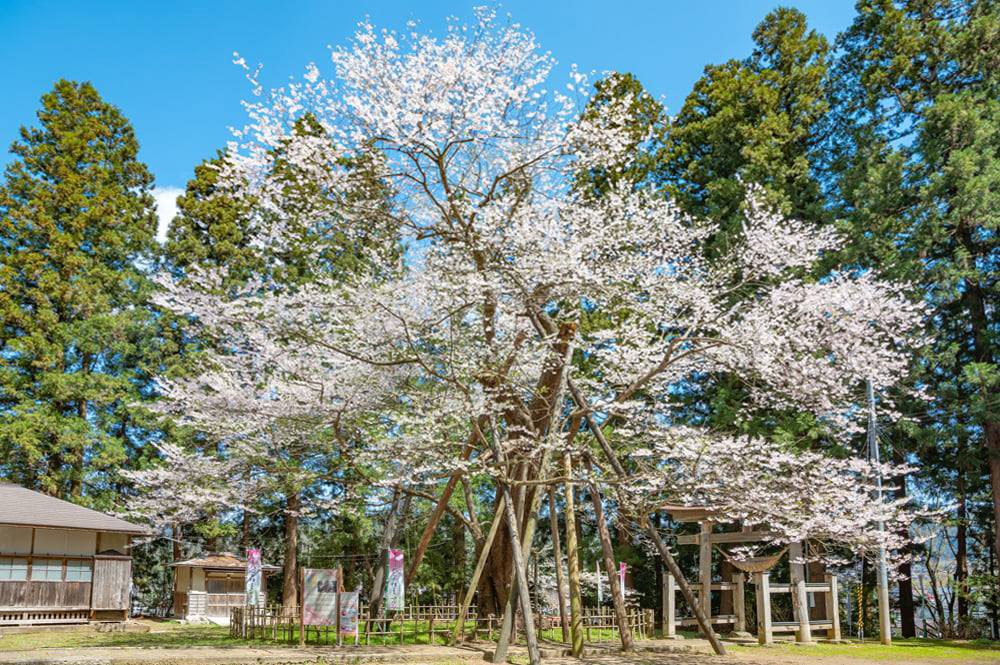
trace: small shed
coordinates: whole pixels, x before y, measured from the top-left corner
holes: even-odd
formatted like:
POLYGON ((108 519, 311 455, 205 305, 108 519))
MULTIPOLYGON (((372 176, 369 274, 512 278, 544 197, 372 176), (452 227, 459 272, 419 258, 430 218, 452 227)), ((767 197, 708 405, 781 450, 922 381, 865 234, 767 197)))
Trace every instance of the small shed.
POLYGON ((84 623, 94 621, 122 621, 128 618, 131 584, 131 538, 148 533, 146 529, 115 517, 12 484, 0 482, 0 624, 23 624, 84 623))
MULTIPOLYGON (((228 619, 231 607, 243 607, 245 603, 246 560, 228 552, 219 552, 172 563, 174 570, 174 586, 173 613, 176 618, 194 619, 205 618, 228 619)), ((267 574, 282 570, 277 566, 261 563, 261 588, 266 588, 267 574)))

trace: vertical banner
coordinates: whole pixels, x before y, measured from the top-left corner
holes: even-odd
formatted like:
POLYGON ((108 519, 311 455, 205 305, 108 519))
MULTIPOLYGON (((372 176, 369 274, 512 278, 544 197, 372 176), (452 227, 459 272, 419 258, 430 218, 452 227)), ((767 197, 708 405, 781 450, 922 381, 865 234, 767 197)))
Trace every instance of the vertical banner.
POLYGON ((263 606, 262 588, 262 567, 261 552, 259 548, 248 548, 246 554, 245 593, 245 605, 257 607, 263 606))
POLYGON ((399 611, 404 609, 405 588, 404 575, 404 555, 401 549, 388 549, 387 554, 387 569, 384 607, 388 611, 399 611))
POLYGON ((303 569, 303 596, 302 621, 304 625, 330 626, 336 624, 338 617, 337 609, 338 589, 338 575, 336 569, 303 569))
POLYGON ((600 567, 600 560, 595 563, 595 568, 597 584, 597 591, 598 605, 601 605, 603 602, 602 579, 600 567))
POLYGON ((359 624, 359 598, 360 594, 357 591, 341 593, 340 606, 340 636, 351 635, 358 638, 359 624))
POLYGON ((624 604, 625 598, 625 589, 626 569, 626 565, 624 562, 620 562, 619 569, 620 587, 621 593, 621 597, 624 604))

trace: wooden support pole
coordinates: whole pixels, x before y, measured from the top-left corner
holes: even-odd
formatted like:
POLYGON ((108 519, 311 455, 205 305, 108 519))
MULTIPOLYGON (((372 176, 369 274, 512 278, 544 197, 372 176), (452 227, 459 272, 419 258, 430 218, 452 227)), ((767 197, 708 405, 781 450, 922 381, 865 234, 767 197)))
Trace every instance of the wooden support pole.
POLYGON ((662 620, 663 628, 663 634, 666 639, 676 639, 676 586, 673 575, 670 574, 668 570, 663 570, 663 597, 662 601, 663 611, 663 616, 662 620))
MULTIPOLYGON (((687 602, 693 607, 701 629, 708 639, 717 655, 725 655, 727 651, 710 624, 705 618, 699 607, 696 607, 691 589, 684 579, 679 567, 660 537, 658 532, 646 515, 638 516, 641 527, 647 530, 656 545, 659 552, 670 573, 674 576, 687 602)), ((585 410, 587 425, 597 440, 605 456, 619 478, 627 476, 624 469, 590 411, 590 406, 570 376, 566 376, 566 385, 578 407, 585 410)), ((556 326, 544 311, 528 311, 533 323, 540 332, 551 334, 555 332, 556 326)), ((577 640, 574 635, 574 645, 577 640)), ((579 651, 582 653, 582 644, 579 651)))
POLYGON ((299 585, 300 592, 299 613, 299 646, 304 648, 305 642, 305 597, 306 593, 305 584, 305 569, 300 566, 299 571, 300 582, 299 585))
POLYGON ((839 600, 838 579, 836 575, 826 574, 825 580, 829 587, 829 591, 826 595, 826 607, 827 619, 831 621, 831 628, 828 632, 828 638, 834 640, 841 640, 841 634, 839 604, 839 600))
POLYGON ((337 591, 336 600, 336 619, 335 623, 336 633, 336 641, 339 647, 342 644, 341 639, 341 596, 343 592, 343 568, 338 565, 336 574, 337 578, 336 587, 337 591))
MULTIPOLYGON (((408 587, 417 569, 420 564, 432 537, 440 520, 447 508, 453 492, 462 475, 460 471, 457 471, 450 476, 442 493, 425 527, 404 578, 404 583, 408 587)), ((469 439, 464 447, 460 460, 465 461, 469 458, 473 449, 472 442, 477 435, 475 427, 469 435, 469 439)))
POLYGON ((712 522, 704 519, 700 524, 699 561, 699 579, 701 590, 699 596, 699 603, 708 623, 711 624, 711 592, 712 570, 712 545, 710 537, 712 532, 712 522))
MULTIPOLYGON (((514 501, 507 485, 503 485, 504 506, 514 562, 515 581, 525 626, 525 634, 529 661, 529 665, 540 665, 540 654, 535 631, 529 591, 520 540, 518 522, 514 507, 514 501)), ((504 663, 507 659, 506 649, 501 653, 499 641, 493 659, 494 663, 504 663)))
POLYGON ((494 540, 500 525, 504 518, 504 510, 499 510, 495 515, 481 550, 475 569, 458 614, 456 624, 453 630, 451 640, 453 644, 458 641, 462 628, 487 560, 494 540))
POLYGON ((554 489, 550 486, 548 490, 550 525, 554 562, 556 570, 556 576, 560 622, 562 634, 562 641, 570 642, 568 612, 565 585, 565 579, 562 562, 562 552, 556 507, 554 489))
POLYGON ((571 654, 578 659, 582 656, 584 643, 583 628, 583 613, 580 576, 580 566, 576 526, 575 503, 572 480, 573 468, 571 455, 568 450, 563 453, 563 471, 565 479, 565 521, 567 548, 567 565, 569 580, 571 625, 570 629, 572 644, 571 654))
POLYGON ((760 645, 773 644, 773 636, 771 620, 771 608, 770 597, 769 572, 753 573, 756 595, 757 629, 758 641, 760 645))
POLYGON ((733 596, 733 606, 736 617, 734 628, 734 633, 746 633, 746 615, 744 581, 744 573, 737 571, 732 578, 733 588, 732 592, 733 596))
POLYGON ((695 602, 692 591, 683 576, 682 572, 657 531, 647 517, 642 516, 643 526, 653 541, 663 561, 667 566, 669 574, 673 576, 684 597, 693 610, 700 629, 709 641, 717 655, 726 655, 726 648, 719 639, 701 608, 700 603, 695 602))
POLYGON ((808 597, 805 578, 805 564, 801 561, 804 554, 804 549, 801 542, 794 542, 789 545, 790 576, 792 591, 792 601, 794 614, 799 626, 796 636, 797 641, 807 643, 812 641, 811 630, 809 622, 809 614, 808 597))
MULTIPOLYGON (((612 598, 616 621, 618 625, 623 651, 631 651, 634 646, 633 639, 629 625, 624 600, 624 593, 619 575, 615 565, 613 549, 604 513, 600 494, 595 483, 591 482, 589 488, 593 504, 600 542, 602 547, 602 556, 605 570, 609 578, 609 588, 612 598)), ((588 459, 588 470, 592 470, 588 459)))
MULTIPOLYGON (((558 413, 562 405, 565 382, 572 357, 574 347, 572 339, 576 329, 576 325, 566 325, 559 328, 559 343, 562 344, 558 380, 544 420, 536 433, 544 444, 551 434, 553 421, 558 419, 558 413)), ((522 561, 529 558, 540 507, 543 488, 539 487, 530 492, 530 501, 528 506, 524 506, 525 497, 529 494, 528 485, 522 485, 518 491, 517 510, 515 514, 518 519, 524 520, 524 531, 521 539, 520 552, 522 561)), ((527 587, 512 589, 505 605, 502 625, 497 647, 497 653, 506 653, 508 643, 513 637, 515 632, 514 601, 520 598, 521 605, 530 607, 531 597, 519 598, 523 594, 528 594, 527 587)), ((544 481, 548 468, 551 455, 551 447, 544 446, 538 463, 537 480, 544 481)), ((495 450, 499 460, 501 452, 498 446, 496 424, 491 421, 495 450)), ((521 463, 521 480, 526 479, 527 463, 521 463)), ((522 615, 526 625, 532 619, 530 613, 526 612, 522 615)), ((576 434, 574 430, 570 438, 576 434)))

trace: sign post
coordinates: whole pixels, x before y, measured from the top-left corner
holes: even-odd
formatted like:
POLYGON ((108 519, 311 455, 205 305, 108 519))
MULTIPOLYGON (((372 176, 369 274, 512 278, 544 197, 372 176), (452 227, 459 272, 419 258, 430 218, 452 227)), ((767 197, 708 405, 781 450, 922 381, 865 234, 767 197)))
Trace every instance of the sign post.
POLYGON ((387 549, 387 568, 384 609, 388 611, 400 611, 404 609, 405 601, 404 554, 402 549, 387 549))
POLYGON ((299 574, 299 589, 300 593, 299 612, 300 625, 299 638, 299 646, 304 648, 305 642, 305 608, 306 600, 305 577, 305 569, 300 567, 299 574))
POLYGON ((342 578, 342 568, 338 566, 336 570, 336 629, 338 646, 342 646, 341 625, 341 596, 343 591, 342 578))
POLYGON ((263 605, 262 600, 262 567, 261 552, 259 548, 248 548, 246 554, 245 598, 244 605, 246 606, 259 607, 263 605))

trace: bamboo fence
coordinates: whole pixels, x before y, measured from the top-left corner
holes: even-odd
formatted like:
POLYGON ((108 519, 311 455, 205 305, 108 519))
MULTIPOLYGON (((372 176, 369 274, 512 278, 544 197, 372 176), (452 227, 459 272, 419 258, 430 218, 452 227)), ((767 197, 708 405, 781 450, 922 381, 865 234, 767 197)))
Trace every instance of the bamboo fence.
MULTIPOLYGON (((359 610, 357 635, 344 633, 338 641, 335 626, 305 626, 305 644, 358 646, 363 645, 446 644, 451 637, 459 609, 458 605, 416 605, 378 617, 370 617, 367 605, 362 603, 359 610)), ((298 644, 301 627, 298 607, 285 610, 279 605, 259 607, 231 607, 230 612, 230 636, 240 640, 298 644)), ((584 608, 583 625, 586 643, 619 641, 620 633, 613 609, 608 607, 584 608)), ((492 614, 480 616, 473 605, 460 631, 463 640, 492 641, 498 638, 502 618, 492 614)), ((630 606, 627 610, 628 623, 634 639, 645 639, 653 633, 653 611, 630 606)), ((535 630, 541 638, 559 642, 562 637, 559 616, 539 612, 535 614, 535 630)), ((524 635, 523 623, 519 615, 515 628, 515 641, 524 635)))

